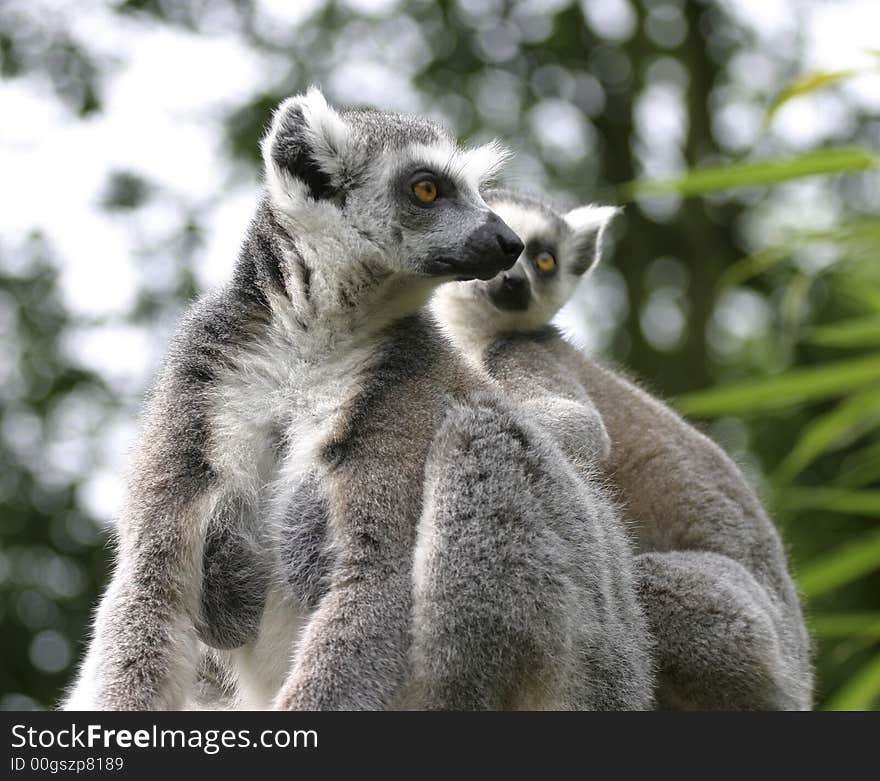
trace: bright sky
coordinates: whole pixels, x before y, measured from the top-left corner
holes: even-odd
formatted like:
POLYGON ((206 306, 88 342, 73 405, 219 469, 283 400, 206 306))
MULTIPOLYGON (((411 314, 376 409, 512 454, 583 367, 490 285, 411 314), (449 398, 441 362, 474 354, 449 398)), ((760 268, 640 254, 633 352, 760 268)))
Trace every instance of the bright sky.
MULTIPOLYGON (((71 0, 10 0, 12 5, 38 18, 51 18, 118 66, 107 84, 105 111, 90 121, 74 121, 39 78, 0 81, 0 165, 3 193, 0 233, 4 264, 16 265, 14 249, 31 227, 43 226, 59 258, 64 297, 72 310, 92 317, 126 312, 144 278, 137 252, 155 246, 176 230, 182 217, 174 199, 157 199, 132 217, 109 216, 95 206, 111 169, 137 171, 184 202, 203 202, 208 243, 195 257, 199 283, 206 288, 227 277, 255 201, 257 182, 233 179, 219 145, 218 121, 224 110, 282 74, 286 64, 276 56, 260 55, 229 38, 194 35, 119 17, 100 3, 71 0)), ((757 34, 760 46, 730 65, 744 86, 774 77, 767 54, 796 46, 796 24, 803 23, 806 70, 861 67, 878 62, 866 50, 880 46, 880 3, 875 0, 736 0, 728 5, 757 34)), ((165 335, 108 325, 73 335, 67 348, 78 360, 105 375, 115 386, 136 393, 146 384, 164 348, 165 335)), ((793 103, 779 114, 775 132, 794 148, 810 146, 848 129, 850 103, 880 112, 880 79, 868 76, 845 85, 845 98, 819 96, 793 103)), ((328 87, 339 99, 374 99, 390 108, 415 109, 420 104, 404 76, 380 62, 359 61, 356 68, 343 65, 328 87)), ((84 489, 83 499, 98 517, 111 519, 120 499, 119 476, 135 429, 129 410, 107 434, 101 463, 84 489)), ((548 127, 544 153, 564 155, 588 141, 591 127, 563 101, 554 106, 548 101, 533 118, 536 127, 548 127)), ((657 145, 680 132, 680 90, 662 85, 645 96, 644 113, 650 117, 657 145)), ((760 123, 760 109, 738 94, 719 110, 720 132, 729 134, 734 147, 752 143, 760 123)), ((629 0, 605 0, 590 4, 590 25, 611 39, 630 35, 633 15, 629 0)), ((265 31, 298 24, 310 7, 321 1, 259 0, 257 21, 265 31)), ((348 5, 374 13, 390 12, 395 0, 348 0, 348 5)), ((660 146, 654 150, 659 169, 677 164, 660 146)), ((610 274, 597 278, 607 292, 619 285, 610 274)), ((162 264, 150 261, 150 274, 162 274, 162 264)), ((596 344, 595 335, 581 334, 582 340, 596 344)), ((477 0, 461 0, 464 7, 477 7, 477 0)))

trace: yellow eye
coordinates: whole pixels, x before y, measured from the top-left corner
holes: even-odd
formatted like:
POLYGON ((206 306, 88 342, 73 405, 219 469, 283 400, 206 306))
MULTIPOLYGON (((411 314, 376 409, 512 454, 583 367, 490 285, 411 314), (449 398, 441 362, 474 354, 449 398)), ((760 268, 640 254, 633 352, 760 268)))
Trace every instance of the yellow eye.
POLYGON ((550 252, 542 251, 536 256, 535 261, 538 269, 542 272, 550 272, 554 270, 556 266, 556 261, 554 257, 550 252))
POLYGON ((436 183, 430 179, 425 179, 419 181, 413 185, 412 189, 417 198, 424 203, 432 203, 437 199, 438 192, 436 183))

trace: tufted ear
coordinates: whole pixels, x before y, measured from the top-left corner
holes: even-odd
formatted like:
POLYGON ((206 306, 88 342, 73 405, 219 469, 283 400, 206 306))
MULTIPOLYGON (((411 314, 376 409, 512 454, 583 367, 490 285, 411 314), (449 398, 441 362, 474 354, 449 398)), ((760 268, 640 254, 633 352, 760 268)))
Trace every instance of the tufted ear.
POLYGON ((570 241, 574 256, 573 269, 574 273, 580 276, 588 272, 594 267, 601 257, 602 243, 606 227, 615 216, 622 211, 619 207, 588 205, 573 209, 563 217, 573 231, 570 241))
POLYGON ((306 197, 314 200, 332 198, 338 191, 344 178, 345 162, 351 135, 349 128, 341 117, 327 102, 318 88, 312 86, 305 95, 297 95, 283 101, 275 111, 271 126, 261 145, 267 181, 273 200, 281 206, 306 197))

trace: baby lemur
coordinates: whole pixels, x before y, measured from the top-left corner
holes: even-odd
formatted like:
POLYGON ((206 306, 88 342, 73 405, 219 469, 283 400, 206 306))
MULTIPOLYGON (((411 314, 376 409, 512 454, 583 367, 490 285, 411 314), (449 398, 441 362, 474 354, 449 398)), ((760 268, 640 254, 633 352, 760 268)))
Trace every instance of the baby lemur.
POLYGON ((527 247, 515 267, 492 280, 441 287, 431 305, 459 346, 498 380, 506 393, 533 412, 533 418, 551 432, 575 464, 583 459, 584 441, 594 441, 597 408, 612 443, 604 470, 638 539, 637 569, 641 596, 656 642, 659 707, 691 709, 807 709, 811 705, 812 677, 807 637, 797 593, 789 576, 779 536, 754 492, 727 454, 662 403, 612 371, 584 358, 547 324, 597 260, 603 229, 616 210, 586 206, 562 215, 538 198, 504 190, 486 194, 488 202, 522 238, 527 247))
MULTIPOLYGON (((369 111, 334 111, 316 89, 281 104, 262 145, 267 189, 244 240, 232 280, 196 304, 183 320, 147 403, 142 438, 131 470, 113 577, 96 614, 91 644, 65 707, 72 709, 152 709, 181 707, 192 690, 202 642, 215 649, 223 668, 233 670, 239 705, 254 708, 382 708, 398 699, 409 670, 413 555, 419 521, 432 511, 431 500, 423 507, 423 483, 430 450, 447 446, 434 432, 466 433, 475 449, 460 472, 473 475, 478 494, 484 477, 543 463, 548 445, 514 422, 515 415, 489 381, 464 360, 420 307, 441 281, 492 277, 513 264, 523 248, 517 236, 486 206, 479 190, 502 156, 494 145, 462 150, 441 127, 421 118, 369 111), (291 588, 287 562, 313 484, 328 518, 321 546, 302 545, 308 572, 315 554, 330 561, 322 593, 311 605, 291 588), (495 438, 498 448, 480 447, 482 436, 495 438)), ((530 691, 546 692, 544 665, 522 651, 516 658, 537 681, 530 691)), ((537 471, 523 501, 549 489, 537 471)), ((640 616, 631 588, 620 601, 634 605, 634 632, 640 616)), ((595 565, 609 577, 607 557, 595 556, 595 565)), ((628 585, 616 583, 608 607, 628 585)), ((565 582, 544 593, 569 594, 565 582)))

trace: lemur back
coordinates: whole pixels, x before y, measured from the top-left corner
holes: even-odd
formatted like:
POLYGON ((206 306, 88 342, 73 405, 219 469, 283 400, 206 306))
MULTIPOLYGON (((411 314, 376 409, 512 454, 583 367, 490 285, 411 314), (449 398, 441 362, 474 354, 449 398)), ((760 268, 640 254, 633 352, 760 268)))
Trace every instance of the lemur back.
POLYGON ((458 345, 500 382, 507 394, 524 402, 575 463, 583 461, 581 438, 591 441, 599 418, 611 442, 603 470, 642 552, 637 561, 641 593, 657 642, 660 682, 658 697, 662 708, 808 708, 812 686, 808 639, 796 590, 789 576, 780 539, 761 504, 734 463, 718 447, 663 404, 621 376, 587 359, 547 324, 597 260, 602 231, 615 210, 584 206, 563 216, 538 198, 508 191, 494 191, 485 197, 520 234, 527 248, 515 267, 492 281, 441 287, 431 305, 458 345))

